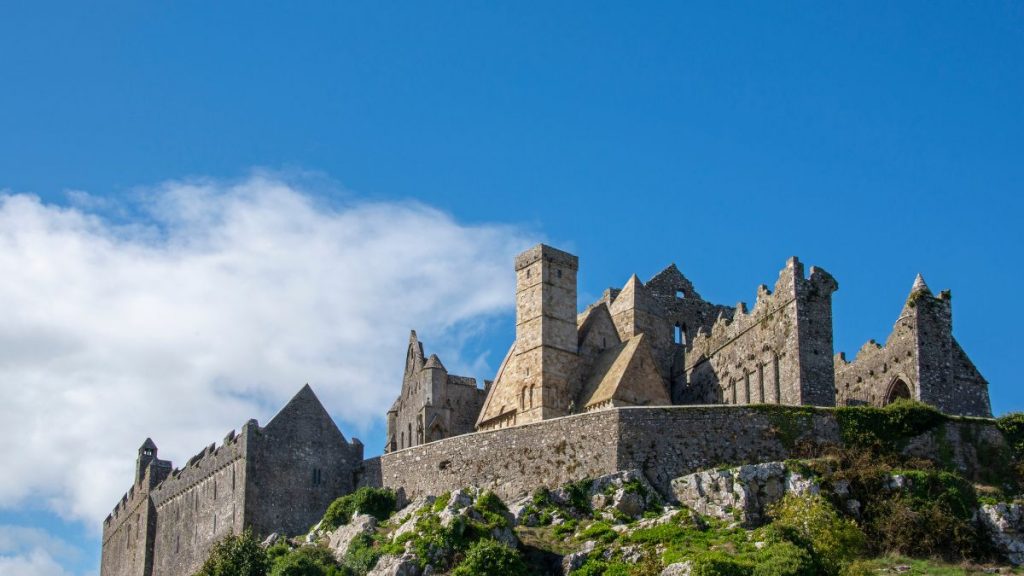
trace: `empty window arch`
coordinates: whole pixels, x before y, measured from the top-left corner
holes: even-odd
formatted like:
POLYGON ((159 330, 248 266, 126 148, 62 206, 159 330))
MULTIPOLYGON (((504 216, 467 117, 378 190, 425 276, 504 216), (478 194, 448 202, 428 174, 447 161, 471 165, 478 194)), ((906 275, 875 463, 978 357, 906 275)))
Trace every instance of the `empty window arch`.
POLYGON ((674 327, 674 340, 675 344, 679 344, 683 345, 687 344, 686 329, 685 324, 679 324, 677 323, 674 327))
POLYGON ((909 385, 901 378, 897 377, 890 385, 884 399, 884 405, 888 405, 900 399, 910 400, 912 397, 909 385))

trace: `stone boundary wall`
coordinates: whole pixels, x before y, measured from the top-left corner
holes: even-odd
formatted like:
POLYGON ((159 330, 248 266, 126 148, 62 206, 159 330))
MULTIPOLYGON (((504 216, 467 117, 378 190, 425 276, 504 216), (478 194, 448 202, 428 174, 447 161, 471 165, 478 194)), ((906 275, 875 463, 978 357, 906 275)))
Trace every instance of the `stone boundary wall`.
POLYGON ((458 436, 382 455, 377 462, 367 461, 363 485, 379 479, 378 485, 394 489, 407 499, 425 495, 433 495, 467 486, 478 486, 492 490, 504 499, 527 493, 542 485, 554 487, 585 477, 592 477, 614 472, 617 466, 618 412, 613 409, 599 412, 564 417, 513 427, 458 436))
MULTIPOLYGON (((621 470, 639 469, 664 496, 671 497, 670 482, 676 477, 714 467, 795 458, 794 447, 799 447, 799 457, 816 457, 843 443, 835 409, 806 407, 709 405, 705 406, 622 407, 450 438, 388 454, 365 462, 361 485, 390 487, 409 499, 470 486, 491 489, 504 499, 517 498, 543 486, 553 488, 569 482, 621 470)), ((906 453, 938 460, 949 459, 970 477, 981 465, 974 444, 979 437, 996 444, 1004 442, 992 419, 950 417, 945 425, 908 441, 906 453)))

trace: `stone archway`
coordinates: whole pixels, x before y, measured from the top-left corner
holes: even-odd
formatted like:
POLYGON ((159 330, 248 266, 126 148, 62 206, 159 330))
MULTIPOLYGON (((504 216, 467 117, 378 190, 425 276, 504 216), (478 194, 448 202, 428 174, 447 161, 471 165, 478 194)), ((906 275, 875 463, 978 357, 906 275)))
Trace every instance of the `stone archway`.
POLYGON ((889 386, 884 399, 883 405, 887 405, 892 403, 897 400, 902 399, 910 400, 912 397, 910 387, 902 377, 896 377, 889 386))

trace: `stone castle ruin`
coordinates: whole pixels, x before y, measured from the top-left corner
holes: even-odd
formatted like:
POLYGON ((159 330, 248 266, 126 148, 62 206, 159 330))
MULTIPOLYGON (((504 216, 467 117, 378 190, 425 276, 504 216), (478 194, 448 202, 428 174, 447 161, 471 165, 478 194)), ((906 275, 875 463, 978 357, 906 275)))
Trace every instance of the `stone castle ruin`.
MULTIPOLYGON (((674 264, 644 283, 632 275, 621 289, 612 288, 578 314, 576 256, 542 244, 516 256, 516 334, 492 384, 449 374, 436 354, 426 358, 415 332, 410 335, 401 391, 387 414, 388 433, 383 456, 364 460, 360 441, 348 442, 310 388, 306 386, 263 428, 253 419, 218 446, 211 444, 178 469, 157 457, 157 446, 149 439, 140 447, 133 485, 104 522, 101 576, 165 576, 193 574, 217 539, 250 527, 258 535, 304 533, 320 518, 330 502, 362 485, 390 487, 409 498, 474 485, 490 488, 503 497, 513 497, 535 489, 626 469, 640 470, 653 486, 668 493, 670 479, 717 465, 786 459, 788 447, 778 439, 776 422, 759 405, 823 407, 802 423, 802 437, 815 445, 842 442, 829 407, 856 405, 882 406, 902 397, 928 403, 950 415, 991 418, 987 383, 953 336, 950 292, 934 295, 919 275, 885 345, 869 341, 851 362, 833 350, 832 297, 839 284, 825 271, 790 258, 771 290, 760 285, 753 308, 706 302, 674 264)), ((957 459, 975 458, 960 451, 956 426, 949 433, 957 459)))

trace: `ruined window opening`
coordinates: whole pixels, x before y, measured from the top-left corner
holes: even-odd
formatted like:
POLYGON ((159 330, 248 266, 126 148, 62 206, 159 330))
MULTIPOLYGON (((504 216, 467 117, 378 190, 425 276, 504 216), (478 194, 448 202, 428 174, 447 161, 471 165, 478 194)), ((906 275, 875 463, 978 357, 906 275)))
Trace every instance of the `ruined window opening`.
POLYGON ((527 388, 523 387, 521 391, 520 400, 520 410, 521 410, 525 409, 526 405, 526 400, 527 388))
POLYGON ((677 289, 675 292, 675 297, 678 299, 684 299, 685 297, 685 291, 681 289, 677 289))
POLYGON ((562 278, 562 273, 561 269, 556 269, 556 275, 558 279, 562 278))
POLYGON ((400 434, 400 448, 404 448, 405 446, 405 433, 403 430, 400 434))
POLYGON ((605 349, 607 346, 607 342, 606 337, 602 337, 602 349, 605 349))
POLYGON ((217 530, 217 518, 216 513, 214 513, 213 520, 213 531, 214 535, 216 534, 217 530))
POLYGON ((412 432, 411 423, 407 423, 408 433, 408 438, 409 446, 413 446, 413 436, 412 432))
POLYGON ((759 399, 761 403, 767 403, 765 396, 764 375, 764 365, 760 363, 757 365, 758 383, 759 391, 760 399, 759 399))
POLYGON ((773 355, 773 371, 775 394, 775 404, 782 404, 781 391, 780 374, 779 359, 778 355, 773 355))
POLYGON ((318 468, 314 468, 312 472, 312 485, 317 486, 321 485, 322 481, 322 471, 318 468))
POLYGON ((528 269, 527 268, 526 274, 526 278, 531 278, 531 274, 532 270, 528 269))
POLYGON ((175 549, 175 553, 180 553, 180 534, 176 534, 175 549))
POLYGON ((529 406, 531 409, 534 405, 534 392, 535 386, 531 386, 529 390, 529 406))
POLYGON ((213 482, 213 500, 217 500, 217 482, 215 479, 213 482))
POLYGON ((890 386, 885 398, 884 404, 887 405, 892 403, 897 400, 902 399, 910 400, 912 397, 910 389, 906 382, 901 378, 896 378, 890 386))
POLYGON ((686 334, 685 325, 681 325, 677 323, 674 327, 674 340, 675 344, 682 345, 686 345, 686 334))

